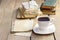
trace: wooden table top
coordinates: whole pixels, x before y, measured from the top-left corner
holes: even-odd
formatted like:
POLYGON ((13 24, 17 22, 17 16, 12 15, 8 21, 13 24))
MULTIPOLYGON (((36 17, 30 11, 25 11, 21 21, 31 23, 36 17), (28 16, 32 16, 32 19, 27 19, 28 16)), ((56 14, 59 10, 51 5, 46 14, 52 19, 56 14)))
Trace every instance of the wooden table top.
MULTIPOLYGON (((10 34, 8 33, 10 30, 11 29, 11 21, 13 20, 14 21, 14 15, 15 15, 15 11, 14 10, 16 10, 19 7, 21 0, 5 0, 1 2, 1 4, 0 4, 0 32, 1 34, 0 34, 0 40, 6 40, 8 35, 7 34, 10 34), (14 11, 14 14, 13 11, 14 11), (13 15, 13 16, 12 16, 13 15), (13 18, 12 18, 13 17, 13 18)), ((54 22, 56 26, 56 31, 55 34, 51 34, 51 35, 37 35, 35 34, 34 33, 32 34, 32 40, 55 40, 56 37, 56 40, 60 40, 60 31, 59 30, 60 30, 60 24, 59 23, 60 22, 60 6, 59 6, 60 5, 60 0, 57 1, 56 14, 54 17, 55 17, 56 21, 54 22)), ((39 0, 36 0, 36 1, 39 1, 39 0)), ((26 1, 26 0, 25 0, 26 1)), ((39 3, 40 3, 40 2, 39 3)))

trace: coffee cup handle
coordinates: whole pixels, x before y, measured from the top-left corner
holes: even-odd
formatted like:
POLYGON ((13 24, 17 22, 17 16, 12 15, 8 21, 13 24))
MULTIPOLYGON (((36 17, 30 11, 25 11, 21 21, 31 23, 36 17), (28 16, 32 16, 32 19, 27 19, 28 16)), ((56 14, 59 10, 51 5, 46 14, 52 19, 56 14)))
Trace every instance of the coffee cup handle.
POLYGON ((54 18, 50 18, 50 22, 53 22, 54 20, 54 18))

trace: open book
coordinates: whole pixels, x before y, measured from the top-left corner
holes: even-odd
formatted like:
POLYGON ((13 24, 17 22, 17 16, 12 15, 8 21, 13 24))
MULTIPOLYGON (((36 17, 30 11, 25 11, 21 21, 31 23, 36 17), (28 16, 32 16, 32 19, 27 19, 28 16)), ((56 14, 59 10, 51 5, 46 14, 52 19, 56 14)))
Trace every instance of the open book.
POLYGON ((37 1, 31 1, 27 2, 23 2, 22 5, 23 5, 25 9, 38 9, 39 7, 37 3, 35 2, 37 1))
POLYGON ((41 12, 39 7, 37 3, 35 2, 37 1, 31 1, 27 2, 23 2, 22 4, 22 8, 19 8, 18 12, 19 10, 19 13, 17 13, 17 17, 18 19, 21 18, 35 18, 38 14, 42 14, 42 12, 41 12))

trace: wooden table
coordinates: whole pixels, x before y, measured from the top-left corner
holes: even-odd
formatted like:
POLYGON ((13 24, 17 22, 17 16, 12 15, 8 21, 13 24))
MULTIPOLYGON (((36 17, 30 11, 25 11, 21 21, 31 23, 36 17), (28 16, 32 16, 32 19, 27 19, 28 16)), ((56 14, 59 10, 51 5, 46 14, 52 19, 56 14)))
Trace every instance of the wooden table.
MULTIPOLYGON (((30 37, 26 37, 26 39, 24 36, 23 40, 49 40, 47 39, 52 40, 56 40, 55 35, 54 33, 47 35, 43 35, 39 34, 41 35, 37 34, 35 34, 32 30, 32 33, 30 37), (28 39, 29 38, 31 39, 28 39)), ((12 37, 7 40, 12 40, 12 38, 16 37, 13 35, 11 36, 11 32, 9 37, 10 37, 12 37)), ((34 19, 35 23, 34 24, 38 23, 37 22, 37 19, 34 19)), ((20 39, 22 38, 21 36, 20 39)), ((18 33, 17 31, 16 33, 18 33)), ((19 39, 18 37, 17 39, 19 39)), ((15 38, 14 40, 16 40, 15 38)), ((20 36, 20 35, 19 34, 19 36, 20 36)))
MULTIPOLYGON (((8 32, 10 31, 11 25, 11 20, 15 19, 14 18, 14 16, 12 19, 12 15, 16 13, 13 13, 13 10, 17 9, 19 6, 21 1, 19 0, 3 0, 0 5, 0 40, 6 40, 8 36, 7 34, 10 34, 8 32), (7 11, 9 8, 9 12, 7 11)), ((58 3, 56 4, 58 4, 56 9, 57 11, 56 10, 56 15, 54 16, 56 19, 55 23, 56 25, 56 31, 54 35, 53 34, 49 35, 35 35, 33 32, 32 36, 32 40, 55 40, 55 39, 56 38, 56 40, 59 40, 60 40, 60 22, 59 24, 60 20, 60 5, 59 7, 60 3, 60 0, 58 0, 58 3), (53 36, 57 36, 55 37, 53 36)), ((37 1, 38 1, 39 0, 37 0, 37 1)), ((40 3, 40 2, 39 1, 39 3, 40 3)))
POLYGON ((32 33, 31 37, 19 36, 20 35, 16 36, 17 35, 14 36, 13 34, 9 34, 9 39, 7 40, 18 40, 16 39, 23 40, 56 40, 54 36, 54 34, 46 35, 39 35, 32 33))

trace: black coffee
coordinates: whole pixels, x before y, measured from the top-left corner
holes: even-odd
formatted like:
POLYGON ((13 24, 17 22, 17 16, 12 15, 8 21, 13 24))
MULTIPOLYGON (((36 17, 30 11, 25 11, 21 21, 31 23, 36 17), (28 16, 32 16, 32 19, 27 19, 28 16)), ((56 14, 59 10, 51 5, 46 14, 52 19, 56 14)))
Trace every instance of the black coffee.
POLYGON ((37 19, 39 20, 37 21, 50 21, 49 17, 41 17, 37 19))

